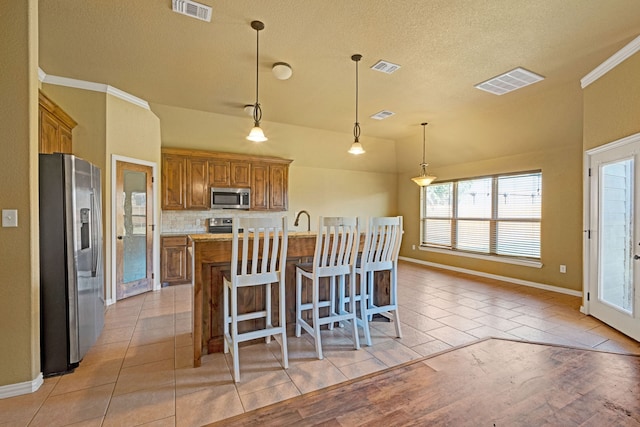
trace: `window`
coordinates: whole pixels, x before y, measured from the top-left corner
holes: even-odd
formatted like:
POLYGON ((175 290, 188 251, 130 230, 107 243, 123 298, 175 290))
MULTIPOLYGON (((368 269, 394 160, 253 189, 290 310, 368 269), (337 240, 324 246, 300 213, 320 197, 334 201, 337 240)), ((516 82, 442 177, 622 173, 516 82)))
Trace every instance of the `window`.
POLYGON ((422 188, 421 225, 421 246, 491 255, 540 259, 541 200, 542 198, 541 171, 483 177, 437 183, 422 188))

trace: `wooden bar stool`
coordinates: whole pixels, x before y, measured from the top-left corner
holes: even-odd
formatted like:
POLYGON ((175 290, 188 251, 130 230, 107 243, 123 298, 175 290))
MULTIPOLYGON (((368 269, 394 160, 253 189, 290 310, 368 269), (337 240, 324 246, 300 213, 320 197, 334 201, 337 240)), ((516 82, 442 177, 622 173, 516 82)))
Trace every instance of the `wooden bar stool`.
POLYGON ((300 337, 302 328, 314 338, 317 358, 323 359, 321 339, 321 325, 328 325, 331 329, 336 322, 351 325, 354 349, 360 348, 356 322, 356 312, 355 301, 347 306, 343 305, 337 306, 336 291, 341 295, 345 293, 346 280, 348 276, 350 295, 355 295, 355 264, 359 243, 359 218, 331 217, 320 217, 314 257, 312 264, 296 264, 296 336, 300 337), (320 278, 329 278, 329 288, 328 297, 321 297, 320 290, 320 278), (302 303, 303 290, 307 296, 309 285, 311 289, 311 301, 302 303), (311 312, 309 322, 303 318, 303 312, 311 312), (321 317, 321 308, 325 308, 321 317))
POLYGON ((397 289, 397 264, 403 231, 402 224, 402 216, 395 217, 379 217, 371 218, 366 231, 365 242, 361 256, 355 270, 360 280, 360 293, 356 298, 360 303, 360 316, 357 324, 363 328, 366 342, 368 346, 372 346, 369 324, 374 314, 380 314, 390 319, 395 323, 396 336, 400 338, 402 334, 398 312, 397 289), (376 298, 374 280, 374 273, 378 271, 385 271, 390 270, 390 282, 389 303, 379 306, 375 305, 376 298))
POLYGON ((230 352, 233 360, 233 375, 235 383, 240 381, 238 344, 243 342, 263 337, 268 344, 273 336, 279 336, 282 353, 282 366, 288 369, 288 359, 286 333, 285 292, 285 272, 288 237, 286 217, 234 217, 232 224, 233 235, 231 269, 224 277, 223 301, 224 333, 224 353, 230 352), (238 289, 249 287, 263 287, 265 308, 238 314, 238 289), (272 318, 271 283, 276 284, 278 291, 278 325, 273 327, 272 318), (264 326, 239 333, 238 322, 253 321, 264 318, 264 326))

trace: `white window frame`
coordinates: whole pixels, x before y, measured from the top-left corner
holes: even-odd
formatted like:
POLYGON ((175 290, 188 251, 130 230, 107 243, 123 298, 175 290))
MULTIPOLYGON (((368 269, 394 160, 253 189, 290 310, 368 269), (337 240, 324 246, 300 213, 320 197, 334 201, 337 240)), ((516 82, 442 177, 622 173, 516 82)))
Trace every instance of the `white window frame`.
MULTIPOLYGON (((517 265, 535 268, 540 268, 544 265, 541 261, 542 253, 542 246, 541 250, 540 258, 536 258, 494 254, 480 253, 462 250, 454 248, 447 248, 440 246, 427 244, 423 241, 425 221, 427 218, 425 214, 425 200, 427 187, 422 187, 420 193, 420 243, 419 250, 429 252, 447 254, 457 256, 484 260, 517 265)), ((533 170, 529 171, 525 171, 466 178, 445 181, 434 183, 435 184, 453 183, 452 199, 453 207, 451 220, 455 222, 459 220, 456 216, 457 193, 455 190, 457 182, 483 178, 491 178, 496 182, 498 178, 505 177, 538 173, 542 176, 542 170, 533 170)), ((495 217, 495 211, 490 220, 492 224, 502 220, 495 217)), ((495 190, 492 194, 495 204, 499 195, 495 190)), ((539 221, 542 228, 542 216, 539 221)), ((542 236, 540 236, 540 244, 542 245, 542 236)), ((456 235, 453 231, 451 235, 456 235)), ((451 244, 455 247, 455 242, 451 244)))

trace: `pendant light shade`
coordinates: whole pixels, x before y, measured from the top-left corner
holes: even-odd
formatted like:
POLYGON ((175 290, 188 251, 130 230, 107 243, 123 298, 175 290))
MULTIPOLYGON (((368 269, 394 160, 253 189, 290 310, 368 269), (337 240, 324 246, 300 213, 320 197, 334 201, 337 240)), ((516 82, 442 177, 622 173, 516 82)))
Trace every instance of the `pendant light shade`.
POLYGON ((254 125, 246 139, 255 142, 263 142, 268 140, 260 126, 260 122, 262 117, 262 112, 259 100, 259 80, 258 75, 259 53, 259 31, 264 30, 264 24, 260 21, 252 21, 251 26, 256 32, 256 101, 253 107, 253 113, 254 125))
POLYGON ((360 133, 360 126, 358 120, 358 62, 362 59, 362 55, 355 54, 350 58, 356 63, 356 87, 355 120, 353 132, 354 136, 354 141, 348 151, 348 153, 355 155, 364 154, 365 150, 363 149, 362 145, 359 141, 360 133))
POLYGON ((420 175, 412 178, 415 183, 421 187, 427 186, 433 182, 437 177, 428 174, 427 169, 428 165, 425 160, 426 142, 426 134, 425 130, 428 123, 425 122, 420 124, 423 126, 423 156, 421 165, 421 171, 420 175))

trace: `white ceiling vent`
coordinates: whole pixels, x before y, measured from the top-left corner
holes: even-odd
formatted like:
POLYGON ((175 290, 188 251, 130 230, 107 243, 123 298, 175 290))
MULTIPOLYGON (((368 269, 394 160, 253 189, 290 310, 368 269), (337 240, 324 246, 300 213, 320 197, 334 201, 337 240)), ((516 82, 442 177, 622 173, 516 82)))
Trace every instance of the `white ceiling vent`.
POLYGON ((369 117, 376 120, 382 120, 392 116, 396 114, 395 113, 387 110, 383 110, 379 112, 373 115, 369 117))
POLYGON ((521 88, 540 81, 545 78, 525 69, 519 67, 510 71, 481 83, 475 85, 476 88, 498 95, 504 94, 521 88))
POLYGON ((382 72, 387 74, 391 74, 396 71, 400 68, 400 65, 394 64, 390 62, 382 60, 380 60, 372 66, 370 68, 374 70, 382 72))
POLYGON ((173 11, 178 13, 192 17, 201 20, 208 22, 211 22, 212 9, 211 7, 187 0, 172 0, 172 5, 173 11))

